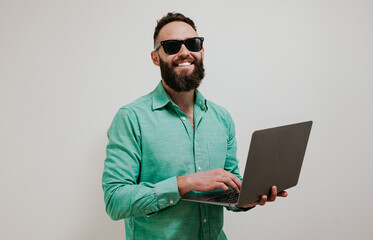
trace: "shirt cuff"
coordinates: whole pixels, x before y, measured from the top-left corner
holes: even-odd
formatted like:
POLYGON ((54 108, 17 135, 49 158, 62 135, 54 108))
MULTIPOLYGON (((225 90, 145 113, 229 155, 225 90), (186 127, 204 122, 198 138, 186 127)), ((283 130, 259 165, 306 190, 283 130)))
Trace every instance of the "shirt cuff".
POLYGON ((171 178, 167 179, 157 183, 155 185, 156 194, 159 206, 160 210, 161 209, 177 204, 180 200, 181 198, 179 194, 176 176, 171 178))

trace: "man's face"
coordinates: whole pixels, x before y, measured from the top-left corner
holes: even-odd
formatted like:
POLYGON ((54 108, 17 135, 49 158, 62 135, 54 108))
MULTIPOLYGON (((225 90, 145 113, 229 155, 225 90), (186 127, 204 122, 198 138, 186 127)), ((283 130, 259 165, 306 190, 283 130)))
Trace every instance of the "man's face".
MULTIPOLYGON (((170 55, 165 53, 162 46, 155 52, 152 52, 152 59, 155 65, 160 66, 161 74, 162 78, 168 86, 177 92, 189 91, 197 88, 200 84, 204 76, 203 57, 204 49, 198 52, 192 52, 187 49, 183 43, 180 50, 178 53, 170 55)), ((175 39, 176 40, 183 40, 194 37, 198 37, 196 31, 187 23, 176 21, 177 22, 172 22, 166 25, 160 30, 156 43, 167 40, 175 39)))

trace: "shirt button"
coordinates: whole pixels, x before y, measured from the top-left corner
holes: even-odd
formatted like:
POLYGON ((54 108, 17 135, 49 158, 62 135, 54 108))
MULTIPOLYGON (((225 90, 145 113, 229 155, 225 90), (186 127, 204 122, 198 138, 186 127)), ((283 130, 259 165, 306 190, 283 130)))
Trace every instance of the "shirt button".
POLYGON ((181 117, 181 118, 184 122, 186 119, 185 117, 181 117))
POLYGON ((205 218, 204 220, 203 220, 205 224, 207 221, 205 218))
POLYGON ((173 204, 175 202, 172 200, 170 200, 170 204, 173 204))

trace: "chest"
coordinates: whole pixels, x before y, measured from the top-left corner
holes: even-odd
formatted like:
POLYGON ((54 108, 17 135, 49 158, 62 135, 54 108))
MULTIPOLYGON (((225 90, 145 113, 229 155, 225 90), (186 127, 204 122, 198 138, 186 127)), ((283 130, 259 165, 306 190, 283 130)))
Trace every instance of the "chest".
MULTIPOLYGON (((147 119, 140 119, 141 141, 141 170, 140 179, 143 181, 157 182, 170 177, 183 175, 218 168, 224 168, 227 150, 227 143, 228 137, 223 125, 217 119, 207 115, 201 117, 196 125, 194 119, 179 117, 178 115, 160 116, 155 115, 147 119), (192 128, 194 124, 194 131, 192 128)), ((157 113, 162 115, 164 113, 157 113)))

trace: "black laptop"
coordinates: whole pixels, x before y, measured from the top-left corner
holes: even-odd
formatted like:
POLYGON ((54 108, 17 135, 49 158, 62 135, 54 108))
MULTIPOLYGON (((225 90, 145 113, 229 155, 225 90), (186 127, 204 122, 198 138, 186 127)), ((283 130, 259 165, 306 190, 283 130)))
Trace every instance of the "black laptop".
POLYGON ((200 192, 192 191, 182 197, 182 200, 227 206, 234 206, 239 207, 259 200, 263 194, 269 196, 272 186, 277 186, 278 192, 282 191, 297 185, 305 153, 312 125, 311 121, 255 131, 252 136, 240 193, 236 194, 231 188, 228 194, 219 189, 207 192, 200 192))

